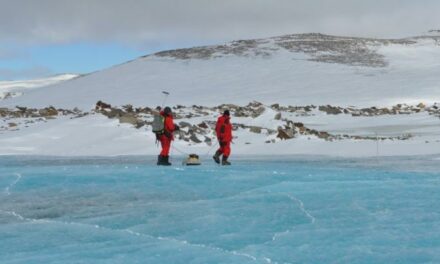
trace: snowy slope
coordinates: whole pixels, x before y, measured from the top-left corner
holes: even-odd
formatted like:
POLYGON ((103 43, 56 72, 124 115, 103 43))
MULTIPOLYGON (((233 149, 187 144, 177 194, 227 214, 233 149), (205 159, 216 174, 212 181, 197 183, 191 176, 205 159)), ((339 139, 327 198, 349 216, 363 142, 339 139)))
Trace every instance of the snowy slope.
POLYGON ((29 90, 59 83, 64 81, 72 79, 78 76, 74 74, 63 74, 45 78, 31 80, 17 81, 0 81, 0 99, 9 99, 6 97, 15 97, 20 96, 24 94, 29 90))
MULTIPOLYGON (((204 122, 213 122, 217 117, 220 109, 203 108, 201 116, 192 105, 212 106, 235 103, 243 106, 254 100, 264 103, 264 112, 257 117, 236 115, 233 111, 233 123, 246 126, 235 131, 233 154, 310 154, 345 156, 404 155, 440 154, 440 110, 435 103, 440 101, 440 36, 434 35, 395 40, 336 37, 318 34, 302 34, 255 40, 237 41, 223 45, 166 51, 143 57, 105 70, 51 85, 27 90, 23 96, 0 101, 0 110, 5 107, 12 109, 16 106, 43 108, 52 105, 58 108, 71 109, 77 107, 85 112, 86 116, 60 115, 50 118, 33 117, 28 120, 9 116, 0 119, 0 155, 12 154, 37 155, 108 155, 157 154, 158 150, 150 126, 144 126, 139 129, 91 111, 99 99, 116 107, 128 104, 143 107, 153 107, 163 102, 163 90, 171 92, 167 105, 188 105, 178 122, 187 122, 194 126, 204 122), (375 106, 391 110, 396 104, 408 104, 393 114, 355 116, 350 113, 330 114, 315 107, 305 114, 269 107, 273 103, 278 103, 282 106, 330 105, 343 107, 354 106, 358 109, 375 106), (277 128, 285 126, 287 121, 302 122, 307 128, 335 135, 341 139, 325 139, 312 135, 300 134, 289 140, 276 139, 277 128), (264 128, 261 133, 251 132, 250 127, 264 128), (283 119, 274 119, 276 114, 281 114, 283 119), (407 114, 405 108, 416 109, 407 114), (184 117, 193 112, 191 119, 184 117)), ((192 152, 204 155, 215 151, 215 135, 208 130, 209 134, 199 135, 200 143, 189 142, 179 139, 173 144, 172 155, 192 152), (213 140, 214 145, 204 142, 205 135, 213 140)))
POLYGON ((223 45, 163 52, 145 57, 98 72, 27 93, 25 96, 0 103, 5 106, 23 105, 41 107, 52 105, 71 108, 76 106, 88 111, 99 99, 114 105, 132 104, 136 106, 156 106, 162 101, 162 89, 171 92, 170 104, 193 105, 191 104, 214 105, 226 102, 245 104, 254 100, 266 103, 279 103, 287 105, 327 104, 369 106, 421 101, 426 103, 440 101, 440 45, 440 37, 430 36, 397 40, 382 40, 335 37, 317 34, 304 34, 257 40, 234 42, 223 45))

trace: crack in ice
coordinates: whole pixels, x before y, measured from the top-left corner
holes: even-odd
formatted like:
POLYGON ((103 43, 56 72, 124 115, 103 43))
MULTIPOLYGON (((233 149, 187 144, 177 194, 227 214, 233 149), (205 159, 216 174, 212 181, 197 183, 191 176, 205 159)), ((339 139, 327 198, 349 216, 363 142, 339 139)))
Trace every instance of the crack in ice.
POLYGON ((133 235, 140 236, 145 236, 151 238, 152 238, 163 241, 174 242, 193 247, 205 248, 221 252, 238 256, 242 256, 250 259, 254 261, 258 261, 256 257, 249 254, 237 252, 238 251, 229 251, 222 248, 216 247, 211 246, 203 244, 197 244, 191 243, 185 240, 181 240, 174 238, 167 237, 163 237, 159 236, 160 237, 155 237, 150 235, 137 232, 134 231, 129 229, 127 229, 123 230, 133 235))
MULTIPOLYGON (((124 232, 131 235, 140 237, 141 236, 146 237, 157 240, 164 241, 173 242, 183 244, 189 246, 209 249, 232 255, 238 256, 245 257, 254 261, 258 261, 257 257, 251 255, 246 253, 242 253, 235 251, 229 251, 222 248, 209 246, 202 244, 194 244, 189 242, 185 240, 179 240, 174 238, 164 237, 157 237, 147 234, 137 232, 130 229, 115 229, 104 227, 97 225, 87 224, 75 222, 70 222, 40 219, 27 218, 19 214, 14 211, 8 211, 0 210, 0 212, 13 216, 22 221, 37 223, 54 223, 68 225, 73 225, 89 227, 115 232, 124 232)), ((263 260, 267 263, 274 263, 268 258, 263 256, 263 260)))
POLYGON ((8 215, 10 215, 17 218, 18 219, 22 221, 25 221, 37 223, 47 223, 54 222, 56 221, 52 221, 44 219, 37 219, 29 218, 25 217, 20 214, 15 212, 16 211, 8 211, 0 210, 0 212, 4 213, 8 215))
POLYGON ((316 220, 316 218, 312 215, 305 209, 304 204, 301 199, 296 198, 296 197, 289 194, 286 194, 291 200, 296 201, 299 205, 300 210, 310 219, 312 224, 314 224, 316 220))
MULTIPOLYGON (((316 218, 307 211, 309 210, 306 210, 304 204, 301 200, 290 194, 285 194, 288 198, 298 204, 299 208, 304 215, 306 215, 306 217, 310 219, 312 225, 313 224, 314 224, 316 220, 316 218)), ((289 233, 293 230, 289 229, 287 230, 282 232, 278 232, 273 235, 272 240, 273 241, 275 241, 277 238, 278 237, 289 233)))
POLYGON ((17 177, 10 185, 5 188, 6 197, 7 195, 8 197, 11 193, 10 190, 21 180, 22 176, 20 173, 15 173, 14 175, 17 177))
MULTIPOLYGON (((189 242, 185 240, 179 240, 174 238, 162 237, 158 237, 156 238, 160 240, 171 241, 195 247, 206 248, 213 250, 219 251, 223 253, 232 254, 232 255, 245 257, 252 260, 252 261, 256 261, 258 260, 256 257, 246 253, 242 253, 235 251, 229 251, 222 248, 216 247, 211 246, 203 244, 194 244, 189 242)), ((262 258, 268 263, 270 263, 271 262, 267 262, 266 258, 262 258)))

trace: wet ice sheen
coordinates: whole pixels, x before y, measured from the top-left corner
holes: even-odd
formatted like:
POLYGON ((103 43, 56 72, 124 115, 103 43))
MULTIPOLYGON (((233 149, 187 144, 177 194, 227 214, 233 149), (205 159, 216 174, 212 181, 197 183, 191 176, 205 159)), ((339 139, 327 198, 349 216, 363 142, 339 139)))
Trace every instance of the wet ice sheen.
POLYGON ((411 263, 440 262, 440 177, 438 161, 435 157, 390 158, 383 160, 347 160, 316 157, 300 157, 266 160, 236 160, 233 167, 224 168, 208 163, 199 167, 155 167, 153 159, 144 157, 66 159, 68 158, 2 157, 0 161, 0 263, 411 263))

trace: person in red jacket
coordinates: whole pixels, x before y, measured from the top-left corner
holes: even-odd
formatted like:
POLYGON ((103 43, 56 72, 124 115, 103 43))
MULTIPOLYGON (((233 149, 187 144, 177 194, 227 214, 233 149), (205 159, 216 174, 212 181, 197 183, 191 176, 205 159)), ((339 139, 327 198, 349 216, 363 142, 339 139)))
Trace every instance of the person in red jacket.
POLYGON ((229 155, 230 157, 231 150, 230 145, 232 141, 232 125, 230 122, 230 114, 229 110, 225 110, 222 116, 219 117, 216 124, 216 133, 218 141, 220 146, 213 157, 213 158, 216 163, 220 164, 220 156, 223 154, 221 164, 224 165, 232 165, 228 160, 229 155))
POLYGON ((169 161, 169 153, 171 146, 171 141, 175 139, 174 138, 173 132, 177 130, 179 130, 179 126, 175 124, 174 125, 173 119, 172 112, 170 107, 165 107, 163 111, 159 112, 164 119, 164 132, 159 135, 158 136, 158 140, 160 141, 162 149, 159 156, 158 155, 158 160, 157 165, 163 165, 168 166, 172 164, 169 161))

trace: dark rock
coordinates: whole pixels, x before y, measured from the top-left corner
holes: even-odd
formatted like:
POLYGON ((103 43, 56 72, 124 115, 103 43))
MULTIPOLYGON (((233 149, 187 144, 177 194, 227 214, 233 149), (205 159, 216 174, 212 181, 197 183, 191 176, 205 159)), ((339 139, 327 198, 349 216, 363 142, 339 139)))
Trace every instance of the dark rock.
POLYGON ((263 113, 264 113, 265 109, 265 108, 261 106, 261 107, 258 108, 252 111, 252 117, 255 118, 259 116, 263 113))
POLYGON ((131 104, 128 104, 122 107, 126 112, 130 113, 134 112, 133 107, 131 104))
POLYGON ((313 129, 309 129, 305 131, 309 132, 307 133, 318 136, 319 135, 319 131, 313 129))
POLYGON ((251 126, 250 128, 250 132, 260 134, 262 130, 262 129, 261 127, 251 126))
POLYGON ((281 112, 279 112, 275 115, 274 119, 277 120, 281 120, 282 116, 281 112))
POLYGON ((280 109, 280 105, 278 103, 276 104, 272 104, 271 107, 272 109, 279 110, 280 109))
POLYGON ((248 117, 248 116, 242 107, 240 107, 236 109, 234 113, 230 113, 234 115, 232 116, 239 117, 248 117))
POLYGON ((148 107, 143 108, 139 107, 141 108, 136 108, 135 111, 137 113, 151 114, 152 113, 152 109, 148 107))
POLYGON ((426 107, 426 105, 422 103, 420 103, 416 106, 421 109, 425 109, 426 107))
POLYGON ((322 111, 328 113, 326 114, 331 114, 335 115, 340 114, 342 113, 341 109, 338 107, 334 107, 330 105, 326 105, 328 106, 319 106, 319 111, 322 111))
POLYGON ((89 115, 89 113, 87 112, 83 112, 85 113, 78 113, 74 115, 76 116, 71 117, 71 119, 84 117, 85 116, 89 115))
POLYGON ((374 113, 374 109, 370 108, 365 108, 361 109, 361 112, 365 115, 372 115, 374 113))
POLYGON ((111 107, 111 105, 101 101, 100 99, 96 104, 95 109, 95 110, 100 111, 107 109, 110 109, 111 107))
POLYGON ((191 124, 187 122, 182 121, 178 123, 180 124, 178 125, 182 128, 191 127, 193 126, 191 124))
POLYGON ((39 114, 44 117, 53 116, 54 116, 58 115, 58 111, 53 107, 52 106, 42 109, 39 110, 39 114))
POLYGON ((203 123, 198 124, 198 127, 205 129, 208 129, 209 127, 205 122, 201 122, 203 123))
POLYGON ((254 102, 250 102, 247 106, 247 107, 258 108, 262 106, 263 106, 263 104, 257 101, 252 101, 254 102))
POLYGON ((190 138, 189 139, 194 142, 197 143, 201 143, 202 141, 198 139, 197 135, 195 133, 191 133, 190 136, 190 138))
POLYGON ((120 109, 113 108, 112 107, 110 111, 102 111, 101 113, 105 115, 110 118, 114 118, 123 116, 124 115, 124 111, 120 109))
POLYGON ((307 113, 308 112, 313 111, 311 110, 316 107, 312 106, 305 106, 304 109, 307 113))
POLYGON ((295 132, 295 130, 291 129, 284 129, 280 127, 278 130, 277 138, 280 138, 281 140, 285 140, 294 138, 295 132))
POLYGON ((27 111, 27 107, 23 107, 17 106, 16 107, 19 111, 23 112, 23 113, 27 111))
POLYGON ((323 139, 327 139, 326 140, 330 138, 330 134, 327 132, 322 131, 318 133, 318 137, 323 139))

